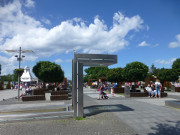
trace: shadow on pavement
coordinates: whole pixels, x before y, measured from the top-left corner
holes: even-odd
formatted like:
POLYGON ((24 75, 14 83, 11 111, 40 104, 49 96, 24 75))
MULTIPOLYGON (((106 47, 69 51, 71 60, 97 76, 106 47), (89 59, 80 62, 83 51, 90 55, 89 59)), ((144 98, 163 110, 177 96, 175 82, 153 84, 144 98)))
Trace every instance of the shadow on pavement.
POLYGON ((117 104, 113 105, 96 105, 85 107, 84 108, 84 112, 86 116, 90 116, 105 112, 113 112, 128 111, 134 111, 134 110, 126 106, 120 104, 117 104))
POLYGON ((156 127, 151 128, 157 132, 153 133, 149 133, 148 135, 180 135, 180 121, 175 122, 171 121, 167 121, 167 123, 172 123, 176 126, 172 126, 172 124, 170 125, 171 124, 167 124, 157 123, 156 127))

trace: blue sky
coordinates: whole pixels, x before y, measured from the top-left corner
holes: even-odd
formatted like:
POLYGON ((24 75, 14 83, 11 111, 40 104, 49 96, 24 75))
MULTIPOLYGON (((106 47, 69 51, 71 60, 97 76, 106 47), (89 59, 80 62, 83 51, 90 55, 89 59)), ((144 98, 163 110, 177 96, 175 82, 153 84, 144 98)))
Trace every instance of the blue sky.
POLYGON ((22 63, 22 67, 24 67, 28 64, 32 68, 39 60, 47 60, 60 64, 65 73, 65 76, 69 79, 71 79, 71 61, 73 57, 73 49, 78 53, 90 53, 113 54, 118 54, 118 64, 109 67, 125 67, 126 64, 135 61, 139 61, 144 63, 149 66, 154 65, 159 68, 171 68, 172 63, 176 58, 180 58, 180 7, 180 0, 52 0, 39 0, 35 1, 31 0, 0 0, 0 62, 2 65, 2 74, 12 73, 13 69, 17 68, 18 64, 14 56, 16 53, 8 53, 4 51, 7 49, 17 49, 21 46, 25 50, 29 49, 34 51, 34 53, 27 53, 22 63))

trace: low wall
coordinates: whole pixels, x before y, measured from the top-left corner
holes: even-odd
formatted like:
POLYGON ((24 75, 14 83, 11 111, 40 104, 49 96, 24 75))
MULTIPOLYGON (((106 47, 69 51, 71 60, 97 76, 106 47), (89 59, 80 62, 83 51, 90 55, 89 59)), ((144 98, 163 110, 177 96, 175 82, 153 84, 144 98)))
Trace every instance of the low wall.
POLYGON ((51 94, 50 98, 51 102, 53 100, 68 100, 69 99, 68 96, 68 91, 52 91, 51 94))
POLYGON ((144 92, 130 92, 130 97, 147 97, 148 95, 148 93, 144 92))
POLYGON ((63 94, 68 95, 68 91, 53 91, 52 90, 51 95, 65 95, 63 94))
POLYGON ((33 90, 32 93, 32 95, 41 95, 45 96, 45 91, 43 90, 33 90))
POLYGON ((175 87, 175 92, 180 92, 180 87, 175 87))
MULTIPOLYGON (((130 92, 130 97, 147 97, 148 95, 148 93, 146 92, 130 92)), ((168 96, 167 93, 163 92, 161 93, 161 97, 167 97, 168 96)))
POLYGON ((114 88, 114 93, 124 93, 124 88, 120 88, 116 87, 118 88, 114 88))
POLYGON ((41 100, 45 100, 45 96, 41 95, 31 95, 27 96, 22 96, 22 101, 34 101, 41 100))
POLYGON ((53 100, 68 100, 68 96, 66 95, 51 95, 50 98, 51 102, 53 100))
POLYGON ((41 100, 45 100, 45 91, 40 89, 36 89, 38 90, 32 90, 32 95, 30 95, 22 96, 22 101, 32 101, 41 100))

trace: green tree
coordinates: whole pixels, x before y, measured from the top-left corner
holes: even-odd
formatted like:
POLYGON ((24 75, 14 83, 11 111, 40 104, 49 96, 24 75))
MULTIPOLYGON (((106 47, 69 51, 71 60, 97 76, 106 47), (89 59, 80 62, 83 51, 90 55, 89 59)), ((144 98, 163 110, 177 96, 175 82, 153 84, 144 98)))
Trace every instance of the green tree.
POLYGON ((83 82, 88 82, 88 78, 89 80, 88 76, 85 75, 83 78, 83 82))
POLYGON ((18 81, 18 73, 20 76, 21 77, 24 71, 24 69, 15 69, 14 72, 14 81, 18 81))
POLYGON ((122 73, 123 69, 121 68, 112 68, 114 69, 109 69, 109 71, 107 73, 106 77, 108 81, 113 82, 120 82, 124 81, 124 79, 122 73))
POLYGON ((6 86, 6 89, 10 89, 11 87, 11 85, 9 81, 6 86))
POLYGON ((32 70, 36 77, 43 81, 44 82, 62 82, 64 78, 64 72, 61 68, 60 65, 58 65, 54 63, 47 61, 41 61, 37 63, 33 68, 33 70, 32 70))
POLYGON ((140 62, 134 62, 127 64, 125 68, 123 70, 123 76, 125 80, 131 82, 142 81, 146 78, 148 70, 148 66, 147 66, 144 64, 140 62))
POLYGON ((156 68, 153 63, 151 67, 150 66, 149 74, 150 72, 149 76, 151 74, 157 76, 157 75, 160 70, 161 69, 156 68))
POLYGON ((177 75, 176 71, 175 71, 171 69, 167 69, 164 68, 160 69, 160 70, 157 76, 157 77, 160 81, 162 84, 163 85, 164 85, 164 81, 176 81, 178 79, 178 75, 177 75))
POLYGON ((14 75, 12 74, 7 74, 9 75, 5 75, 1 76, 0 82, 1 80, 1 82, 8 81, 13 81, 14 75))
POLYGON ((3 85, 1 81, 0 84, 0 90, 3 90, 3 85))
POLYGON ((180 76, 180 58, 177 59, 173 62, 172 69, 177 72, 178 76, 180 76))
POLYGON ((92 67, 85 69, 86 75, 88 79, 98 79, 104 77, 105 78, 107 73, 109 69, 106 67, 92 67))

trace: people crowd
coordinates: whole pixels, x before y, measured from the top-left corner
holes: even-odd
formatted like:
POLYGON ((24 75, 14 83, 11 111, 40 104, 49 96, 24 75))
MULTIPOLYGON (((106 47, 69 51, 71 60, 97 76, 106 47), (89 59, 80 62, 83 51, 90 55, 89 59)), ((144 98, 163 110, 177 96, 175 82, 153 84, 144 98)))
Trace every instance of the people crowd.
POLYGON ((145 89, 148 93, 149 97, 154 97, 159 98, 157 97, 161 98, 161 95, 162 85, 159 80, 160 79, 156 79, 156 82, 154 83, 148 84, 148 85, 145 89))
MULTIPOLYGON (((156 78, 156 81, 154 82, 151 81, 150 84, 147 85, 147 87, 145 87, 145 82, 144 84, 140 83, 137 83, 139 87, 139 88, 143 89, 147 92, 149 97, 161 98, 162 87, 163 89, 161 82, 160 84, 160 80, 156 78)), ((102 79, 99 79, 99 82, 97 88, 98 86, 97 91, 99 92, 97 100, 98 98, 98 100, 103 99, 105 99, 105 97, 104 97, 106 93, 105 94, 105 90, 109 90, 110 93, 111 91, 111 96, 114 96, 114 88, 118 86, 117 85, 116 83, 111 84, 113 83, 108 84, 110 83, 104 82, 103 84, 102 79)), ((133 92, 133 90, 136 90, 137 93, 138 89, 137 91, 135 87, 135 83, 131 82, 133 83, 129 82, 131 83, 124 83, 129 87, 131 92, 133 92)))

